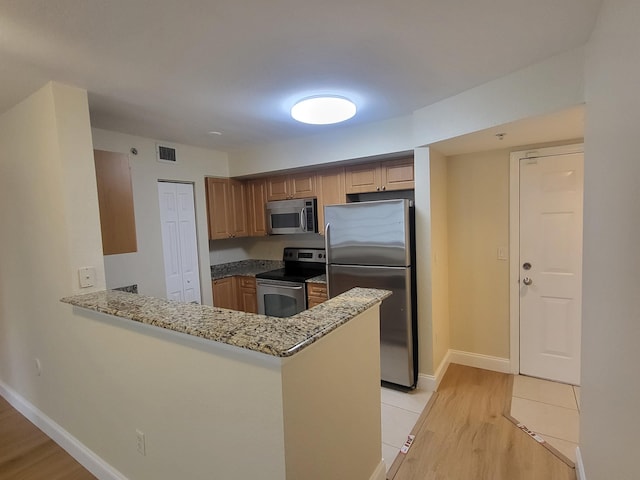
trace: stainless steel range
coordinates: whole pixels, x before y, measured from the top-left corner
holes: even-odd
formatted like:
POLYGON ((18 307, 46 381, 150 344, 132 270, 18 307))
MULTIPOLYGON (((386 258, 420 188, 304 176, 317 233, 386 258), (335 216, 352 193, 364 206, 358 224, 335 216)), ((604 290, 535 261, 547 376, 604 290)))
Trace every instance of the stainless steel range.
POLYGON ((278 317, 289 317, 307 308, 306 280, 325 273, 326 263, 325 249, 297 248, 285 248, 283 254, 284 268, 266 272, 256 275, 256 280, 258 303, 258 313, 278 317))

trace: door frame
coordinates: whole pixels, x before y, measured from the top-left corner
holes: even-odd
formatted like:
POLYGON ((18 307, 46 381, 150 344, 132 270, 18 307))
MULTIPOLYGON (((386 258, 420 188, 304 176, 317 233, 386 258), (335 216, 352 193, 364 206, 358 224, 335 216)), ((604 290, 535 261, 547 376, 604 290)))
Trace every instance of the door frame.
POLYGON ((574 144, 517 151, 510 153, 509 178, 509 289, 510 308, 510 370, 512 374, 520 374, 520 292, 519 277, 520 267, 519 263, 520 257, 520 217, 519 213, 520 203, 520 159, 535 158, 575 153, 584 153, 584 143, 574 144))

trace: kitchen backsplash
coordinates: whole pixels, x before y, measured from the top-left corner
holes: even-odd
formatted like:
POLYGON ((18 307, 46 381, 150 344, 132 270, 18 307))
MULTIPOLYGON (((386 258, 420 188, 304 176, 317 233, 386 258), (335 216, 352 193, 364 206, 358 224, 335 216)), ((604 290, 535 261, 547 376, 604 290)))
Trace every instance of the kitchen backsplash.
POLYGON ((285 247, 320 248, 324 248, 324 237, 316 234, 279 235, 264 237, 253 237, 209 241, 210 266, 251 259, 282 260, 283 251, 285 247))

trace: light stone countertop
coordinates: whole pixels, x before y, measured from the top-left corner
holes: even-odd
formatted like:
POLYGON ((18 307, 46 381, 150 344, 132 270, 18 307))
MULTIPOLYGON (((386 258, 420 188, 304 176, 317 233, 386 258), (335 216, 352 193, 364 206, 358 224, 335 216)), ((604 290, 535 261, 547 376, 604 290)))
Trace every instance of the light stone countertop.
POLYGON ((385 290, 367 289, 357 287, 315 307, 287 318, 281 318, 236 311, 202 305, 185 303, 111 290, 103 291, 63 298, 61 302, 146 324, 278 357, 289 357, 313 343, 359 314, 390 296, 391 292, 385 290))
POLYGON ((240 261, 214 265, 210 266, 212 280, 222 279, 223 278, 233 276, 250 276, 255 277, 257 274, 281 268, 284 266, 284 262, 280 260, 256 260, 250 259, 240 261))

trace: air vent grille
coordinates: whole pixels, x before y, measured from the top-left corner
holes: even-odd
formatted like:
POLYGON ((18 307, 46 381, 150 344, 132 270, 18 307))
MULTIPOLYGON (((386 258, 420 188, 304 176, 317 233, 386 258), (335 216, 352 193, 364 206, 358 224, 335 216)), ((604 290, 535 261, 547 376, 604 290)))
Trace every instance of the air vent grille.
POLYGON ((161 145, 157 145, 157 157, 159 161, 169 162, 174 163, 176 162, 176 148, 161 145))

